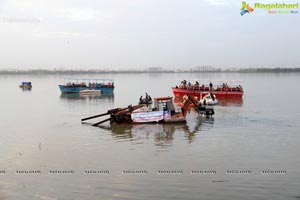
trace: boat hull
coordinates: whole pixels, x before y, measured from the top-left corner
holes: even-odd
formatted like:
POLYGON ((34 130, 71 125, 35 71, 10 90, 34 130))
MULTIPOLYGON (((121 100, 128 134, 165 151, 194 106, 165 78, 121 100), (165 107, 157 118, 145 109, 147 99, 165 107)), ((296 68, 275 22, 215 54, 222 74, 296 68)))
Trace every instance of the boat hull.
MULTIPOLYGON (((71 86, 59 85, 60 91, 63 93, 78 93, 83 90, 88 90, 91 88, 87 87, 75 87, 71 86)), ((115 88, 109 87, 99 87, 101 88, 94 89, 92 90, 101 91, 103 93, 113 93, 114 89, 115 88)))
POLYGON ((80 91, 88 89, 87 87, 75 87, 69 86, 59 85, 60 91, 63 93, 79 93, 80 91))
POLYGON ((200 97, 202 95, 203 98, 204 93, 211 92, 217 97, 215 98, 234 98, 238 97, 242 98, 243 94, 243 91, 217 91, 215 90, 211 91, 207 91, 197 90, 187 89, 177 88, 173 87, 172 90, 174 94, 175 97, 178 96, 190 95, 200 97))
POLYGON ((113 87, 101 87, 100 90, 104 93, 113 93, 114 89, 113 87))
POLYGON ((31 90, 29 89, 32 89, 32 85, 19 85, 19 88, 31 90))

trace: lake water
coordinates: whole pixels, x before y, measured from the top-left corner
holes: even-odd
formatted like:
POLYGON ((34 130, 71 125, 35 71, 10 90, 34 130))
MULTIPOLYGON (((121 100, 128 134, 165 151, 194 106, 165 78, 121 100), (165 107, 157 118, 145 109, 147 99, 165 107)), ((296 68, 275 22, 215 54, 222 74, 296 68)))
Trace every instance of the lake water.
MULTIPOLYGON (((63 76, 0 76, 1 93, 0 108, 1 112, 0 157, 0 199, 39 199, 43 200, 98 199, 212 199, 300 199, 300 193, 300 109, 299 104, 300 74, 243 74, 217 73, 187 74, 112 74, 75 76, 79 78, 114 78, 116 87, 113 96, 90 97, 82 97, 74 95, 61 95, 57 84, 63 83, 63 76), (153 97, 164 96, 172 96, 171 86, 178 84, 183 79, 197 79, 195 78, 218 80, 241 80, 245 93, 242 101, 226 101, 215 107, 215 116, 211 119, 200 117, 192 111, 188 114, 187 124, 175 125, 166 125, 156 124, 129 126, 110 126, 107 122, 103 128, 93 127, 88 124, 81 124, 81 118, 103 113, 109 109, 136 104, 139 97, 147 92, 153 97), (31 81, 34 88, 30 91, 22 91, 18 86, 21 81, 31 81)), ((102 119, 97 119, 90 122, 96 122, 102 119)))

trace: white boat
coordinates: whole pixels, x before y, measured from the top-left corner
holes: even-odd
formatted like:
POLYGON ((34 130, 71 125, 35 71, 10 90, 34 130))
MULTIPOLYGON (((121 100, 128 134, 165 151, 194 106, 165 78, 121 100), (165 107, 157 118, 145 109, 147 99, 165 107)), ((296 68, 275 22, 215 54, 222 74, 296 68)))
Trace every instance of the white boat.
POLYGON ((102 91, 101 93, 101 90, 91 90, 87 89, 85 90, 81 90, 79 93, 82 95, 101 95, 102 91))
POLYGON ((199 104, 200 103, 203 105, 217 105, 218 103, 218 101, 215 95, 211 93, 206 93, 206 94, 203 98, 199 100, 199 104))

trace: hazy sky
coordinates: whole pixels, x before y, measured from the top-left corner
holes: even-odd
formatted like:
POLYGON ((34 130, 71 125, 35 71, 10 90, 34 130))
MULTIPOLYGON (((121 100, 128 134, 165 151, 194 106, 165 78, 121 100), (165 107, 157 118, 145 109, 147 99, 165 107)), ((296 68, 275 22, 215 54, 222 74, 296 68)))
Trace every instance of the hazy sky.
MULTIPOLYGON (((273 67, 300 67, 300 14, 269 14, 264 10, 256 10, 250 14, 240 15, 241 1, 237 0, 88 0, 0 0, 0 59, 0 68, 50 68, 59 67, 98 68, 142 68, 163 66, 167 68, 192 67, 200 65, 211 65, 223 67, 253 67, 258 66, 273 67)), ((251 5, 255 2, 284 2, 282 1, 252 1, 247 1, 251 5)))

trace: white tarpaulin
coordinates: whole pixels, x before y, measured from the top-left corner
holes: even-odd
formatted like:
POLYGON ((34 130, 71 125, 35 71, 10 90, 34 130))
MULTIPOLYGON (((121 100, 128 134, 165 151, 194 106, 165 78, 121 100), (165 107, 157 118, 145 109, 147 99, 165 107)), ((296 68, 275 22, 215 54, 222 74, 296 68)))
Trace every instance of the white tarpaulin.
POLYGON ((134 113, 131 114, 131 118, 133 122, 141 123, 146 122, 157 122, 161 120, 163 120, 164 116, 164 112, 162 111, 154 111, 150 112, 146 112, 134 113))

